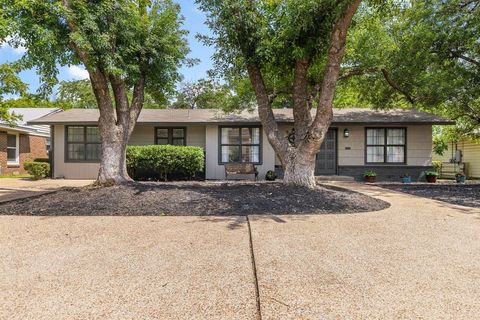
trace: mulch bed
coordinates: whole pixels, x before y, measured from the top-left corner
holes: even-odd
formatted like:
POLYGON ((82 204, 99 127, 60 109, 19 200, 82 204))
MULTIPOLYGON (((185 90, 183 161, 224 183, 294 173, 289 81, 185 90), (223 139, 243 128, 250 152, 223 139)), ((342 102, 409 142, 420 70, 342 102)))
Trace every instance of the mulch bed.
POLYGON ((255 214, 305 214, 348 213, 374 211, 390 207, 387 203, 353 191, 335 187, 322 185, 312 190, 304 188, 284 186, 280 183, 258 183, 236 182, 225 183, 211 182, 179 182, 171 183, 135 182, 126 185, 100 188, 96 187, 72 188, 61 190, 52 194, 10 202, 0 205, 0 214, 7 215, 37 215, 46 216, 85 215, 89 216, 102 215, 114 216, 155 215, 182 216, 233 216, 255 214))
POLYGON ((480 184, 387 184, 383 185, 380 185, 381 187, 414 195, 444 201, 449 203, 472 207, 476 208, 480 208, 480 184))

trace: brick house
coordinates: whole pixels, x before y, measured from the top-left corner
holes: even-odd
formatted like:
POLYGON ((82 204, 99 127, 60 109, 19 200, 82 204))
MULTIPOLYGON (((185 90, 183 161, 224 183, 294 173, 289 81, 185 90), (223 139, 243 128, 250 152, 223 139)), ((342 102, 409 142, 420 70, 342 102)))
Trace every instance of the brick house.
POLYGON ((27 125, 28 121, 59 111, 59 109, 51 108, 11 108, 9 111, 21 116, 21 120, 17 121, 14 126, 9 126, 8 124, 0 122, 0 175, 14 175, 24 173, 23 164, 26 161, 33 160, 39 158, 48 158, 48 154, 50 143, 50 127, 43 125, 27 125))

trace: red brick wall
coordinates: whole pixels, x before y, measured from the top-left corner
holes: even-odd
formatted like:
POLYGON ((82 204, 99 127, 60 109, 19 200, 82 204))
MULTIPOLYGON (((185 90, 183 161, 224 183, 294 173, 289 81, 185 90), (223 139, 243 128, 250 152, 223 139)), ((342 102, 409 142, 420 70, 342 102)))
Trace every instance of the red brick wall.
POLYGON ((0 132, 0 157, 1 175, 7 175, 21 173, 27 173, 23 168, 23 162, 30 160, 33 160, 37 158, 47 158, 48 156, 47 148, 46 143, 46 138, 42 137, 19 134, 19 149, 20 166, 7 166, 7 136, 6 132, 0 132))

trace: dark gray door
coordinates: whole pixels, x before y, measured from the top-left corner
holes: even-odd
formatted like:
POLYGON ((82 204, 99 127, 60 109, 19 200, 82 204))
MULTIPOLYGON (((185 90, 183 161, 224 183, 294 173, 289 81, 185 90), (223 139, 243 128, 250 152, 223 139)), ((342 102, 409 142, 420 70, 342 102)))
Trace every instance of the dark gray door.
POLYGON ((327 133, 327 135, 322 144, 320 151, 316 157, 316 162, 315 175, 336 175, 336 166, 337 160, 336 158, 337 154, 336 150, 337 148, 336 133, 336 129, 330 129, 327 133))

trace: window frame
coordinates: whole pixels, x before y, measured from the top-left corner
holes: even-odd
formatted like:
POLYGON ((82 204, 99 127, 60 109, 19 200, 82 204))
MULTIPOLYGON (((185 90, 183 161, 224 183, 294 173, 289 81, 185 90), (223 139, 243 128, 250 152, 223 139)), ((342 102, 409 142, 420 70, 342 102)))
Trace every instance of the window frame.
POLYGON ((263 163, 263 135, 262 126, 258 125, 223 125, 218 127, 218 164, 223 165, 231 163, 247 164, 262 165, 263 163), (222 162, 222 146, 238 146, 240 149, 240 154, 239 156, 242 160, 242 146, 259 146, 259 162, 222 162), (259 144, 242 144, 241 133, 243 128, 259 128, 259 144), (239 144, 222 144, 222 128, 239 128, 239 144))
MULTIPOLYGON (((98 160, 94 159, 86 159, 87 154, 86 150, 87 150, 86 146, 90 144, 99 144, 101 149, 101 141, 99 142, 87 142, 87 132, 86 128, 89 127, 93 127, 98 128, 98 125, 66 125, 64 131, 65 131, 64 135, 64 159, 65 163, 99 163, 101 159, 101 154, 99 159, 98 160), (68 154, 68 145, 71 144, 83 144, 84 146, 84 150, 85 150, 83 159, 69 159, 68 154), (83 129, 84 141, 82 142, 73 142, 69 143, 68 138, 68 128, 71 127, 82 127, 83 129)), ((100 136, 100 131, 99 133, 99 138, 100 136)))
POLYGON ((6 135, 7 142, 6 144, 6 148, 7 152, 6 153, 7 167, 10 166, 20 166, 20 150, 19 139, 20 141, 19 133, 17 132, 8 132, 7 130, 6 135), (17 137, 16 138, 16 144, 15 148, 11 147, 8 146, 8 137, 9 135, 17 137), (15 159, 14 161, 10 160, 8 160, 8 150, 11 149, 15 149, 15 159))
POLYGON ((174 145, 173 142, 174 139, 180 139, 178 138, 174 138, 173 135, 173 130, 175 129, 179 129, 183 130, 184 134, 183 141, 183 146, 187 146, 187 127, 177 127, 179 126, 171 127, 161 126, 158 126, 154 127, 154 144, 157 145, 164 145, 166 144, 160 144, 158 143, 158 139, 162 139, 157 136, 157 130, 160 129, 167 129, 168 131, 168 135, 167 137, 168 143, 165 145, 174 145))
POLYGON ((407 165, 407 127, 365 127, 365 147, 364 158, 365 164, 372 165, 407 165), (368 129, 380 129, 384 130, 384 145, 378 145, 368 144, 368 129), (404 157, 403 162, 387 162, 388 157, 387 150, 388 147, 403 147, 404 151, 404 157), (404 132, 404 145, 394 144, 388 144, 388 129, 402 129, 404 132), (383 147, 384 153, 383 162, 368 162, 368 147, 383 147))

